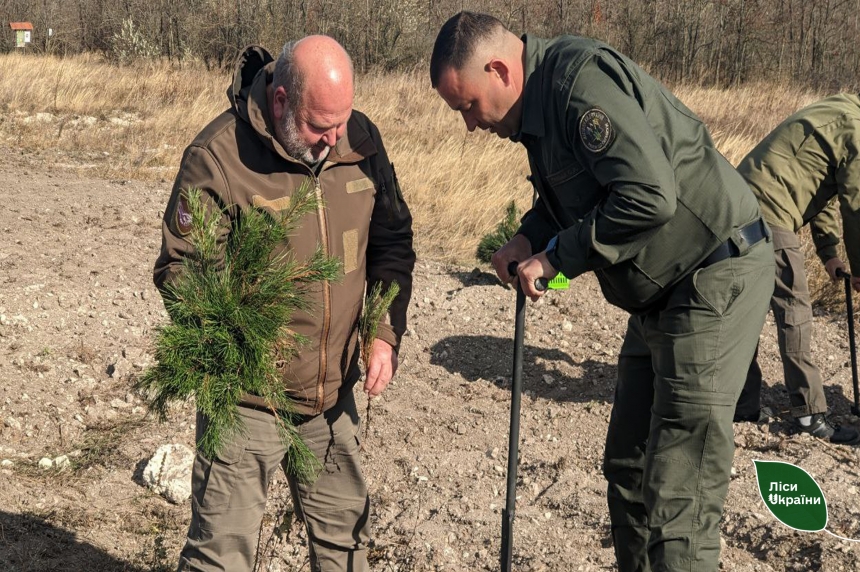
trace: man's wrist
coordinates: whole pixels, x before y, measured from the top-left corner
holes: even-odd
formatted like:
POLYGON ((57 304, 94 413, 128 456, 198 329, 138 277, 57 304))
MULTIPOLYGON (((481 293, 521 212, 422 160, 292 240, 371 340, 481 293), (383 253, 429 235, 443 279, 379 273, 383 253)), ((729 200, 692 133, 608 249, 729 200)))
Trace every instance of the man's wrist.
POLYGON ((560 271, 561 267, 561 262, 559 258, 557 253, 558 239, 558 234, 550 239, 544 252, 548 262, 556 271, 560 271))

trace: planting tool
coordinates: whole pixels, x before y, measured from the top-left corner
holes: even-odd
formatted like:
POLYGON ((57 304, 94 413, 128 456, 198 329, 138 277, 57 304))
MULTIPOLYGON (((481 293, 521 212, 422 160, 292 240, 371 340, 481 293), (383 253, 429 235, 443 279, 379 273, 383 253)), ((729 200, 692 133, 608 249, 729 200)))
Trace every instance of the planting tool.
MULTIPOLYGON (((520 418, 520 411, 522 387, 522 367, 525 321, 525 309, 526 297, 521 287, 517 287, 512 386, 507 475, 507 493, 506 506, 502 513, 501 568, 503 572, 511 572, 513 541, 513 523, 515 515, 516 491, 520 418)), ((548 281, 544 278, 535 279, 535 288, 540 291, 546 290, 548 286, 552 289, 552 282, 556 282, 556 289, 566 288, 567 279, 548 281)), ((512 261, 508 267, 508 273, 512 276, 516 275, 518 262, 512 261)))
POLYGON ((851 408, 852 413, 856 416, 860 416, 860 403, 858 403, 858 377, 856 347, 854 328, 854 318, 852 292, 851 275, 838 268, 836 272, 837 277, 844 279, 847 311, 848 328, 852 375, 854 402, 851 408))

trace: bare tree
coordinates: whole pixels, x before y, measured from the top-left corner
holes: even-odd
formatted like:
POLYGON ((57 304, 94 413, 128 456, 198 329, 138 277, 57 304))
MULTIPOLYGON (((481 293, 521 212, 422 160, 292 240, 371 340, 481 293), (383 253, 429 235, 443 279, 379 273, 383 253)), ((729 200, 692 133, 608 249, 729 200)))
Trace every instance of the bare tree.
MULTIPOLYGON (((361 0, 349 3, 332 0, 137 0, 0 0, 0 19, 31 21, 34 25, 34 48, 54 53, 99 52, 111 55, 117 35, 130 28, 150 53, 179 64, 189 58, 201 60, 209 67, 228 67, 245 44, 259 43, 275 51, 286 41, 312 33, 329 34, 341 42, 352 55, 359 71, 403 69, 426 64, 438 27, 455 12, 465 9, 492 13, 517 34, 526 32, 545 37, 568 33, 594 37, 615 46, 654 73, 669 81, 736 86, 752 78, 804 82, 815 88, 840 89, 856 87, 860 81, 860 0, 581 0, 361 0)), ((4 36, 3 49, 13 49, 12 32, 4 36)))

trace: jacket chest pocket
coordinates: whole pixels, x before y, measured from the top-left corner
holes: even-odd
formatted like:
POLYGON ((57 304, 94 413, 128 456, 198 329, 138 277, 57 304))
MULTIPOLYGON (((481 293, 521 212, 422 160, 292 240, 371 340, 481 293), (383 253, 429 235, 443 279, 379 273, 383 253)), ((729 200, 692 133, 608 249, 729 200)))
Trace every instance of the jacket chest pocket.
POLYGON ((345 187, 347 195, 352 195, 366 191, 370 191, 375 189, 375 184, 369 177, 362 177, 346 182, 345 187))
POLYGON ((367 246, 367 229, 373 210, 373 206, 378 194, 377 183, 372 179, 364 176, 360 171, 343 184, 345 192, 336 200, 328 200, 327 213, 331 226, 329 230, 332 242, 330 252, 343 260, 343 272, 348 275, 364 266, 364 256, 367 246))
POLYGON ((581 220, 600 203, 604 196, 604 190, 588 171, 576 162, 572 162, 567 165, 547 175, 546 182, 559 205, 565 212, 568 218, 572 217, 577 220, 581 220))

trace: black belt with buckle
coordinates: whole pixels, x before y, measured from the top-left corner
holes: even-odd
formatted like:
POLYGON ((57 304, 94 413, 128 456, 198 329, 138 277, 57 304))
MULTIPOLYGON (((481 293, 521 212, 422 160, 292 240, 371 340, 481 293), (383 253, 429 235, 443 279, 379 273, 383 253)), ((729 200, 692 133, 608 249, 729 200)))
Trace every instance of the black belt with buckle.
MULTIPOLYGON (((730 257, 736 257, 740 255, 740 251, 734 240, 729 238, 706 257, 697 268, 703 268, 730 257)), ((736 236, 750 246, 750 247, 768 236, 767 230, 763 219, 759 218, 758 220, 738 230, 736 236)))

